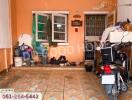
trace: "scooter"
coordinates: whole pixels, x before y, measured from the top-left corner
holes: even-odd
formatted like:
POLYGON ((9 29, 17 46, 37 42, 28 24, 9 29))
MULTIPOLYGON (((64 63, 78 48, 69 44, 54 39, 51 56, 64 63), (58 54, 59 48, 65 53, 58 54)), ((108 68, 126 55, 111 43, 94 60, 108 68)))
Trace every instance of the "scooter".
POLYGON ((101 74, 101 85, 102 83, 104 87, 107 95, 108 95, 108 100, 118 100, 118 97, 121 92, 126 92, 128 89, 127 81, 128 79, 128 58, 126 54, 127 53, 119 52, 120 51, 114 48, 115 46, 117 47, 118 45, 114 45, 116 44, 112 45, 108 47, 101 49, 102 58, 102 62, 103 66, 101 66, 102 73, 101 74), (115 61, 120 61, 120 64, 115 61))

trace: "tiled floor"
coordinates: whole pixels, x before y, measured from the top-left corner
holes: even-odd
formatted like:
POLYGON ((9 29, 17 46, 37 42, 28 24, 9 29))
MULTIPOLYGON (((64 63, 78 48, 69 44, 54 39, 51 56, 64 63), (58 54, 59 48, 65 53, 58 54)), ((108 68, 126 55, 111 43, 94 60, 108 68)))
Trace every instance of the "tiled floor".
MULTIPOLYGON (((107 100, 103 89, 98 78, 92 73, 85 72, 84 70, 45 70, 40 68, 33 70, 35 69, 12 69, 9 73, 0 76, 0 88, 14 88, 15 90, 16 91, 21 92, 30 91, 34 91, 41 92, 43 95, 43 100, 107 100)), ((131 86, 128 92, 123 94, 120 96, 120 100, 132 100, 132 90, 131 86)))

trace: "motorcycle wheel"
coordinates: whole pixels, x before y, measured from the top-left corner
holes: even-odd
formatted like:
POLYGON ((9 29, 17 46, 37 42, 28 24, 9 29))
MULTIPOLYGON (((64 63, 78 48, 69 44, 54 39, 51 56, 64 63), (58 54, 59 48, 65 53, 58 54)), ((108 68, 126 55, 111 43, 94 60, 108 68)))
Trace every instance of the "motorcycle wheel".
POLYGON ((121 86, 121 90, 122 92, 126 92, 128 89, 128 87, 126 83, 122 83, 121 86))
POLYGON ((118 97, 117 86, 115 83, 112 87, 111 95, 110 93, 108 96, 108 100, 118 100, 118 97))

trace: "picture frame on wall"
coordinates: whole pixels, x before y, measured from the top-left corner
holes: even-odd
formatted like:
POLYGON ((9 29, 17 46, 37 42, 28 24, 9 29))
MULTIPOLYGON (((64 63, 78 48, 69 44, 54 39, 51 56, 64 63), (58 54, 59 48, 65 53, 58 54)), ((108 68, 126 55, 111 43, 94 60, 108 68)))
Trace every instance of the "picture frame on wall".
POLYGON ((81 27, 82 25, 82 21, 80 20, 74 20, 71 22, 71 26, 76 27, 81 27))

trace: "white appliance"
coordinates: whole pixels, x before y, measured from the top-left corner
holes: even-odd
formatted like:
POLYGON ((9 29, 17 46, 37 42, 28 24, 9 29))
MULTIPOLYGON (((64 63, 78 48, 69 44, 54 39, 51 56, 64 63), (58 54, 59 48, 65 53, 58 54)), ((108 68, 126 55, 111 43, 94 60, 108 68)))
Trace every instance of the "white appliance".
POLYGON ((132 32, 127 31, 123 32, 119 32, 117 31, 115 32, 110 32, 109 36, 109 40, 111 43, 120 42, 132 42, 132 32))

